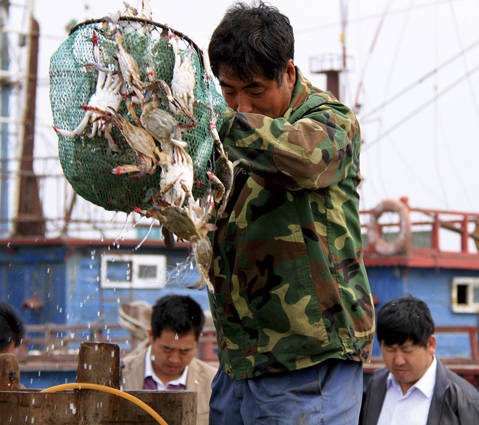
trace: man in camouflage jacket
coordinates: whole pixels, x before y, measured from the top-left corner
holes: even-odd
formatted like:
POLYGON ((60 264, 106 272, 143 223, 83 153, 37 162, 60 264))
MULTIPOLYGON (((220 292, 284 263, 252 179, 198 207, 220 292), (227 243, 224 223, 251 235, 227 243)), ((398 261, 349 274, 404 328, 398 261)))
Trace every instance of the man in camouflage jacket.
MULTIPOLYGON (((215 253, 212 274, 214 293, 209 297, 218 337, 220 369, 213 383, 213 393, 210 405, 210 424, 289 423, 307 419, 304 423, 357 423, 362 393, 362 371, 360 361, 369 358, 374 330, 374 309, 362 256, 357 187, 360 181, 359 167, 360 129, 353 112, 328 93, 314 88, 293 64, 292 55, 271 74, 255 53, 252 70, 244 67, 249 63, 247 54, 240 60, 234 56, 239 47, 230 42, 233 32, 254 31, 259 16, 281 38, 284 27, 293 34, 287 19, 274 8, 261 4, 250 7, 240 3, 229 10, 213 35, 209 48, 213 72, 219 79, 223 94, 229 107, 220 135, 231 160, 243 158, 249 165, 238 169, 225 213, 217 219, 213 243, 215 253), (355 393, 345 401, 341 396, 343 385, 355 393), (253 408, 254 414, 244 413, 253 408), (354 372, 344 371, 351 366, 354 372)), ((249 49, 262 50, 249 40, 249 49)), ((247 35, 237 34, 237 40, 248 39, 247 35)))

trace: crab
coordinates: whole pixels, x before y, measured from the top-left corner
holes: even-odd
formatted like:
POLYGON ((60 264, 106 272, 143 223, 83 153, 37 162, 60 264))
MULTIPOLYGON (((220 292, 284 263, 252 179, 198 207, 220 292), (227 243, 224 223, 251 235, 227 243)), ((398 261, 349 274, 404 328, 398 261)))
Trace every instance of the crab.
POLYGON ((172 155, 167 155, 167 159, 162 165, 162 172, 160 178, 160 195, 174 206, 182 206, 185 200, 190 198, 193 185, 194 175, 194 171, 193 162, 189 154, 181 146, 172 146, 172 155))
MULTIPOLYGON (((196 81, 196 73, 192 58, 193 58, 193 52, 191 51, 186 52, 183 57, 181 56, 175 35, 171 33, 170 38, 170 44, 175 54, 175 62, 173 72, 173 77, 171 83, 171 90, 174 98, 178 99, 186 108, 191 116, 193 114, 194 96, 194 92, 196 81)), ((170 103, 170 108, 177 116, 180 112, 176 105, 170 103)))
POLYGON ((168 202, 175 206, 182 206, 186 198, 190 195, 193 184, 194 172, 193 163, 191 158, 184 148, 188 144, 181 140, 181 133, 179 129, 179 124, 173 116, 166 111, 159 108, 155 101, 151 101, 144 106, 143 111, 139 120, 134 110, 130 110, 133 119, 149 134, 159 142, 165 159, 161 165, 162 171, 160 179, 160 195, 168 202))
POLYGON ((205 283, 209 290, 213 293, 214 289, 209 277, 208 272, 211 266, 212 258, 212 247, 207 235, 211 231, 216 229, 215 225, 209 222, 214 206, 214 202, 211 195, 208 195, 203 206, 198 201, 194 201, 191 197, 187 207, 176 207, 160 199, 154 200, 153 205, 150 209, 143 213, 148 217, 153 217, 159 220, 162 225, 181 239, 189 241, 192 245, 192 249, 200 276, 200 280, 189 287, 194 288, 203 289, 205 283))
POLYGON ((123 46, 123 33, 118 29, 115 34, 115 38, 118 48, 115 58, 118 64, 119 72, 123 81, 123 86, 127 83, 131 88, 135 96, 135 102, 142 104, 144 103, 144 96, 142 91, 145 89, 145 84, 141 81, 139 67, 137 62, 132 55, 127 52, 123 46))
MULTIPOLYGON (((56 132, 66 137, 75 138, 83 134, 90 123, 92 128, 86 137, 92 138, 103 133, 108 140, 109 148, 115 152, 119 152, 119 148, 114 142, 110 134, 111 130, 111 123, 98 119, 109 110, 117 111, 119 109, 122 99, 120 92, 122 82, 118 75, 114 71, 107 68, 103 68, 100 63, 89 64, 84 64, 86 68, 93 67, 97 69, 97 73, 96 90, 90 98, 87 105, 80 107, 87 112, 76 128, 72 131, 59 128, 55 126, 53 128, 56 132)), ((101 51, 96 33, 93 33, 92 39, 94 59, 99 63, 101 51)))
POLYGON ((123 116, 112 109, 106 112, 92 108, 88 108, 99 114, 99 119, 115 124, 121 132, 129 145, 137 155, 140 161, 140 165, 129 164, 118 166, 111 170, 111 173, 120 175, 125 173, 138 172, 134 177, 142 177, 145 173, 150 175, 154 173, 158 164, 166 163, 168 157, 165 153, 160 151, 152 136, 146 130, 139 126, 132 124, 123 116))
POLYGON ((170 114, 164 110, 156 107, 150 103, 144 107, 139 121, 144 128, 156 139, 161 143, 163 150, 168 150, 167 145, 172 144, 178 147, 184 148, 188 145, 186 142, 181 140, 181 135, 179 129, 179 122, 170 114), (164 141, 168 141, 165 144, 164 141))

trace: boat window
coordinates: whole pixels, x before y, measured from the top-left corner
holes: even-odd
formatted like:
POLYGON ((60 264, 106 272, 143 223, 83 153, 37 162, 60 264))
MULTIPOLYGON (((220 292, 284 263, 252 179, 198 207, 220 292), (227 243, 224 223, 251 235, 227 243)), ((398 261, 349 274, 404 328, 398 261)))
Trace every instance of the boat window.
POLYGON ((455 277, 452 282, 451 293, 452 311, 459 313, 479 313, 479 277, 455 277))
POLYGON ((165 255, 146 255, 125 253, 123 254, 116 254, 104 253, 101 257, 101 286, 104 288, 162 288, 166 283, 166 269, 167 263, 165 255))

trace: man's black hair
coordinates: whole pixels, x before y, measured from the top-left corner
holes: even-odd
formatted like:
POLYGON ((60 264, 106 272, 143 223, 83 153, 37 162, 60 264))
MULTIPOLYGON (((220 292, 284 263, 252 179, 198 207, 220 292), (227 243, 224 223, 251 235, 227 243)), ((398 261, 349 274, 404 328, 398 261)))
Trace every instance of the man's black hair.
POLYGON ((152 311, 151 323, 153 339, 160 337, 163 330, 166 329, 175 332, 179 335, 185 335, 194 330, 196 340, 198 340, 204 325, 205 319, 203 311, 200 305, 189 296, 179 295, 167 295, 157 300, 152 311))
POLYGON ((429 309, 425 302, 410 295, 388 301, 379 311, 377 317, 377 336, 380 343, 382 342, 386 345, 402 344, 409 340, 414 344, 426 347, 429 336, 433 334, 435 329, 433 320, 429 309))
POLYGON ((18 313, 10 304, 0 301, 0 351, 6 349, 13 341, 16 348, 20 345, 25 334, 25 328, 23 322, 18 313))
POLYGON ((267 5, 260 1, 257 5, 250 6, 242 2, 238 2, 228 9, 223 19, 214 31, 209 44, 208 51, 213 73, 217 78, 221 66, 242 80, 249 81, 254 75, 261 75, 269 79, 276 80, 281 86, 283 74, 289 59, 294 59, 294 34, 288 18, 275 7, 267 5))

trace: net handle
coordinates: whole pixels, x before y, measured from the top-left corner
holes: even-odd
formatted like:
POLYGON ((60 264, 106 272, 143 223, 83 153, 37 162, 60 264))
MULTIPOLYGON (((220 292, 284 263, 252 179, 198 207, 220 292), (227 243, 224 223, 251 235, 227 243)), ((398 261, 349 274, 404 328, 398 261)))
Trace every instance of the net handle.
MULTIPOLYGON (((121 21, 128 21, 141 22, 150 25, 160 27, 165 30, 173 32, 177 36, 187 41, 196 51, 198 55, 202 68, 205 69, 205 65, 203 59, 203 51, 193 40, 183 33, 168 26, 154 21, 143 18, 126 16, 118 18, 121 21)), ((104 17, 100 19, 93 19, 84 21, 74 26, 70 31, 69 35, 71 35, 77 30, 81 27, 86 25, 98 23, 102 23, 104 21, 104 17)))

